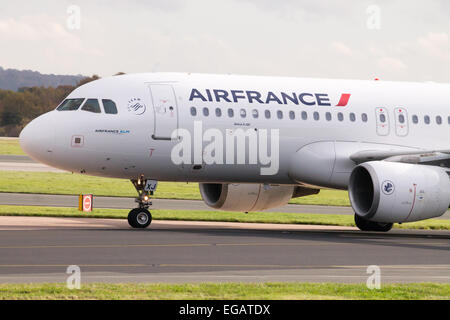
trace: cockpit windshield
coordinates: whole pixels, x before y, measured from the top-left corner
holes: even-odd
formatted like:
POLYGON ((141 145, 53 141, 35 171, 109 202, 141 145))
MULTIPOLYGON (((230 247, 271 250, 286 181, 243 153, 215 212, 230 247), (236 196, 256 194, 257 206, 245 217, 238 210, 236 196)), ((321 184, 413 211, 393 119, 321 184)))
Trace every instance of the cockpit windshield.
MULTIPOLYGON (((61 111, 74 111, 79 110, 95 113, 102 113, 100 101, 96 99, 74 98, 76 99, 66 99, 58 106, 56 110, 61 111)), ((109 99, 102 99, 101 101, 105 113, 108 114, 114 114, 112 115, 118 114, 118 110, 115 102, 109 99)))
POLYGON ((97 99, 88 99, 81 109, 82 110, 95 113, 101 113, 101 111, 99 103, 97 99))
POLYGON ((75 99, 67 99, 62 102, 57 108, 58 111, 73 111, 78 110, 81 105, 85 99, 83 98, 79 98, 75 99))
POLYGON ((106 114, 116 114, 118 113, 116 105, 114 101, 107 99, 103 99, 102 101, 104 108, 106 114))

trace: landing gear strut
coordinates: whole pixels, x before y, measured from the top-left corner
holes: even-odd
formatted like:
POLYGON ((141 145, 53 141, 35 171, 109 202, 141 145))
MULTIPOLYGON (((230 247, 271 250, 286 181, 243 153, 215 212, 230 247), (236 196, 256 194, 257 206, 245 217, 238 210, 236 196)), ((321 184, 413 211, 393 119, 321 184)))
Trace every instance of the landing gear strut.
POLYGON ((130 226, 134 228, 146 228, 151 224, 152 220, 152 215, 148 209, 152 204, 151 197, 156 189, 157 181, 147 179, 146 180, 142 174, 138 179, 131 179, 131 181, 135 187, 138 193, 138 196, 135 201, 138 203, 138 208, 133 209, 129 212, 128 217, 128 221, 130 226))
POLYGON ((357 214, 355 214, 355 223, 358 228, 362 231, 372 231, 385 232, 389 231, 393 227, 393 223, 387 223, 375 222, 367 220, 361 217, 357 214))

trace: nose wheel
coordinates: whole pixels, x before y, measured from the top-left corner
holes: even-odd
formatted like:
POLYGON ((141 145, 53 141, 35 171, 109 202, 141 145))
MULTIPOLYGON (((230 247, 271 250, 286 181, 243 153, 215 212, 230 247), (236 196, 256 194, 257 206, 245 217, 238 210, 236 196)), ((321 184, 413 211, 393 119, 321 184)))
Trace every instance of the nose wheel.
POLYGON ((142 208, 135 208, 130 211, 128 215, 128 222, 131 227, 136 228, 145 228, 149 226, 151 224, 152 220, 152 216, 150 212, 146 209, 142 208))
POLYGON ((128 221, 129 225, 133 228, 140 228, 140 229, 148 227, 152 221, 152 215, 148 209, 152 204, 151 197, 156 189, 157 181, 153 180, 145 179, 142 174, 138 179, 131 179, 131 181, 135 187, 138 193, 138 196, 135 201, 138 203, 138 208, 133 209, 129 212, 128 217, 128 221))

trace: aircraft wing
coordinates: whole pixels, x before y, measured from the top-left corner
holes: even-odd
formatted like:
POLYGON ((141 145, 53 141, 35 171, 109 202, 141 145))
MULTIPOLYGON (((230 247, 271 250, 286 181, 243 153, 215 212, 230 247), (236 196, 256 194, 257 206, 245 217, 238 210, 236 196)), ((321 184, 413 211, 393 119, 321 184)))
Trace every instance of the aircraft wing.
POLYGON ((387 161, 408 163, 417 164, 422 164, 438 166, 450 168, 450 150, 415 150, 411 151, 381 150, 367 150, 357 152, 351 155, 349 158, 357 164, 370 161, 377 161, 383 160, 387 161))

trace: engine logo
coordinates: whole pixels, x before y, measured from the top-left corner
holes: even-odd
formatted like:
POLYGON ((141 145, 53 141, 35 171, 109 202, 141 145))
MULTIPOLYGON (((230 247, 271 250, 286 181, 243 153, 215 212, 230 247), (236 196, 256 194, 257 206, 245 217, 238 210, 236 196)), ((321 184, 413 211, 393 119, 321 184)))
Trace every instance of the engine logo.
POLYGON ((394 193, 395 189, 394 185, 392 181, 387 180, 382 183, 382 192, 387 195, 392 195, 394 193))

